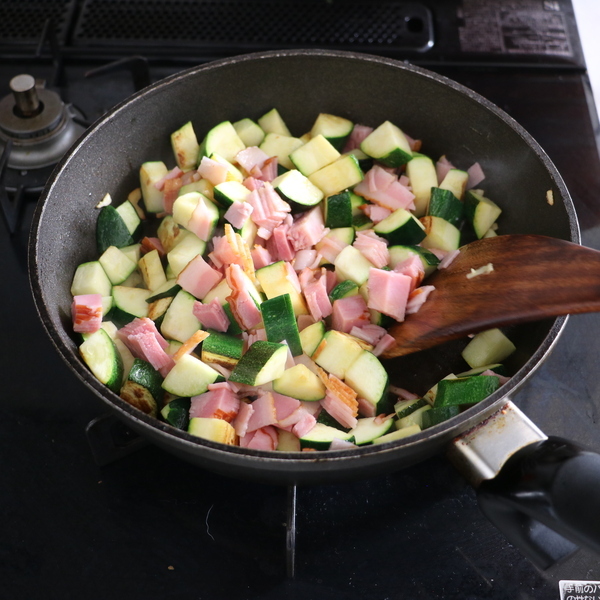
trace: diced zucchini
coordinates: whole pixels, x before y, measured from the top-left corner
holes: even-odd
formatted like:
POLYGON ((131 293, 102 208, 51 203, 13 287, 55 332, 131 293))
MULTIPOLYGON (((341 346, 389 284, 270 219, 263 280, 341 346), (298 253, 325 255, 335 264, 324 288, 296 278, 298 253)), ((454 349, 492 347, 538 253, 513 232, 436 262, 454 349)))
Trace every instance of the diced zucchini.
POLYGON ((499 377, 490 375, 476 375, 474 376, 451 379, 443 379, 438 384, 436 396, 434 404, 434 408, 445 406, 458 406, 478 403, 498 389, 499 385, 499 377))
POLYGON ((253 343, 237 364, 229 377, 230 381, 258 386, 272 381, 282 376, 285 370, 285 366, 287 359, 288 348, 285 344, 281 344, 260 340, 253 343))
POLYGON ((499 363, 492 363, 473 368, 468 370, 461 373, 457 374, 457 377, 468 377, 474 375, 478 375, 482 374, 486 371, 490 371, 498 375, 507 376, 506 369, 503 364, 499 363))
POLYGON ((351 194, 347 189, 337 194, 331 195, 325 198, 324 205, 325 226, 331 228, 346 228, 352 226, 352 205, 351 194))
POLYGON ((349 365, 345 371, 344 377, 345 383, 351 387, 362 398, 371 404, 375 410, 375 414, 388 414, 392 412, 393 408, 388 392, 389 382, 389 378, 386 370, 376 356, 367 350, 362 350, 353 362, 349 365))
POLYGON ((347 246, 339 253, 334 262, 335 270, 338 280, 350 280, 360 286, 368 280, 370 269, 375 266, 369 261, 364 256, 358 249, 353 246, 347 246))
POLYGON ((202 343, 202 348, 201 357, 204 362, 218 364, 232 370, 242 357, 244 346, 244 341, 232 335, 211 330, 209 335, 202 343))
POLYGON ((183 354, 175 364, 163 381, 162 386, 164 390, 176 396, 185 397, 191 397, 202 394, 206 392, 209 384, 214 383, 221 377, 219 373, 211 367, 190 354, 183 354))
POLYGON ((151 303, 161 299, 173 297, 181 290, 181 286, 177 284, 175 279, 171 279, 166 281, 165 283, 153 291, 153 293, 147 300, 148 303, 151 303))
POLYGON ((405 417, 401 418, 396 421, 396 428, 401 429, 412 426, 417 425, 421 429, 423 429, 423 418, 424 414, 432 409, 432 405, 427 404, 419 408, 414 411, 405 417))
POLYGON ((196 301, 195 297, 184 290, 180 290, 173 299, 163 318, 160 329, 163 336, 168 339, 184 342, 192 336, 197 330, 201 328, 200 323, 193 313, 193 307, 196 301))
POLYGON ((259 147, 262 150, 268 155, 272 157, 277 157, 278 164, 288 169, 294 169, 294 164, 288 156, 295 150, 303 145, 302 140, 288 135, 268 132, 259 147))
POLYGON ((353 130, 354 123, 348 119, 327 113, 320 113, 317 117, 310 132, 311 137, 315 137, 322 134, 332 145, 335 149, 341 152, 353 130))
POLYGON ((396 429, 396 430, 381 436, 373 440, 373 444, 381 444, 399 440, 416 434, 420 432, 421 428, 417 424, 413 424, 405 427, 401 429, 396 429))
POLYGON ((297 452, 301 451, 300 441, 298 437, 291 432, 285 430, 279 429, 278 432, 278 441, 276 450, 280 452, 297 452))
POLYGON ((452 251, 458 249, 460 245, 461 234, 459 229, 444 219, 433 216, 421 217, 421 222, 424 226, 426 235, 421 242, 422 246, 429 249, 437 249, 445 251, 452 251))
POLYGON ((189 425, 189 411, 191 403, 190 398, 174 398, 161 409, 160 413, 165 422, 180 430, 187 430, 189 425))
POLYGON ((150 290, 154 292, 166 283, 167 279, 158 250, 154 249, 141 257, 138 263, 139 268, 146 286, 150 290))
POLYGON ((148 303, 148 318, 154 321, 157 327, 160 328, 163 319, 165 314, 173 300, 173 297, 165 297, 148 303))
POLYGON ((226 181, 235 181, 241 184, 244 180, 244 174, 229 160, 217 153, 213 153, 208 157, 212 160, 223 165, 227 167, 226 181))
POLYGON ((192 182, 182 186, 179 191, 178 196, 181 196, 191 192, 198 192, 202 194, 208 198, 212 200, 214 199, 214 185, 206 179, 203 178, 197 181, 192 181, 192 182))
POLYGON ((390 256, 389 266, 393 269, 399 264, 410 258, 411 255, 417 255, 421 259, 426 277, 435 271, 441 260, 437 256, 427 249, 416 245, 395 245, 388 248, 390 256))
POLYGON ((359 446, 372 443, 378 438, 389 433, 393 430, 394 420, 390 418, 383 420, 378 419, 374 417, 359 418, 357 424, 353 429, 350 430, 349 435, 354 438, 354 443, 359 446))
POLYGON ((349 154, 341 157, 334 162, 316 171, 309 176, 309 180, 315 185, 322 190, 325 196, 336 194, 359 183, 364 178, 364 174, 359 165, 355 156, 349 154))
MULTIPOLYGON (((355 231, 354 227, 339 227, 337 228, 332 228, 320 241, 315 244, 315 249, 319 252, 326 242, 324 240, 326 239, 330 240, 332 239, 339 243, 339 247, 343 248, 346 246, 352 245, 355 239, 355 231)), ((323 258, 320 263, 321 265, 330 264, 327 259, 323 258)))
POLYGON ((171 143, 173 151, 178 167, 184 171, 188 171, 196 167, 199 153, 199 145, 191 120, 171 134, 171 143))
POLYGON ((150 415, 156 417, 163 402, 164 394, 164 390, 162 387, 163 378, 159 372, 147 362, 136 357, 127 378, 120 391, 120 397, 131 405, 145 413, 150 415))
POLYGON ((318 134, 302 146, 292 152, 289 157, 299 172, 307 177, 324 167, 336 161, 341 155, 323 135, 318 134))
POLYGON ((99 261, 90 261, 79 265, 76 269, 72 282, 70 290, 72 295, 100 294, 103 298, 111 295, 112 284, 104 269, 99 261))
POLYGON ((188 231, 182 231, 181 239, 171 251, 167 253, 167 259, 173 276, 177 277, 190 261, 198 255, 203 255, 206 248, 206 242, 202 241, 194 234, 188 231))
POLYGON ((228 181, 215 185, 213 195, 216 202, 225 208, 227 208, 235 202, 244 202, 250 193, 250 190, 241 183, 237 181, 228 181))
POLYGON ((422 414, 422 429, 427 429, 445 421, 460 413, 460 406, 451 405, 447 406, 434 407, 422 414))
POLYGON ((428 403, 425 399, 421 398, 416 399, 400 400, 394 406, 394 410, 396 414, 397 418, 403 418, 411 414, 421 407, 428 405, 428 403))
POLYGON ((208 304, 212 302, 216 298, 217 298, 222 307, 227 303, 227 298, 231 295, 232 291, 228 284, 226 279, 222 279, 219 283, 208 292, 203 299, 203 303, 208 304))
POLYGON ((363 141, 360 146, 361 150, 384 165, 389 167, 396 168, 409 162, 412 157, 412 151, 409 143, 402 130, 389 121, 385 121, 370 133, 363 141))
POLYGON ((390 215, 375 225, 373 229, 379 235, 387 239, 390 245, 413 245, 418 244, 425 238, 426 234, 424 226, 410 211, 400 208, 391 213, 390 215))
POLYGON ((462 200, 465 192, 468 181, 468 172, 457 169, 450 169, 438 187, 445 190, 451 191, 458 200, 462 200))
POLYGON ((329 298, 332 303, 336 300, 347 297, 351 296, 358 295, 359 291, 359 287, 357 283, 353 281, 349 280, 344 280, 337 284, 331 291, 329 295, 329 298))
POLYGON ((499 206, 489 199, 474 190, 471 190, 465 194, 465 215, 467 219, 471 224, 476 235, 480 239, 485 235, 498 218, 502 211, 499 206))
POLYGON ((406 173, 410 181, 411 190, 415 197, 414 201, 415 207, 414 213, 417 217, 424 216, 427 212, 430 203, 431 191, 433 187, 437 187, 438 183, 436 169, 432 159, 422 154, 414 154, 412 159, 406 164, 406 173))
POLYGON ((159 182, 168 172, 166 165, 161 161, 150 161, 142 164, 140 168, 140 187, 145 207, 148 212, 156 213, 164 211, 164 198, 163 191, 156 188, 155 183, 159 182))
POLYGON ((169 253, 185 236, 186 232, 176 223, 171 215, 166 215, 161 221, 157 230, 157 235, 166 253, 169 253))
POLYGON ((273 381, 273 390, 278 393, 295 398, 302 401, 318 401, 324 398, 326 393, 326 389, 320 378, 307 367, 303 364, 298 364, 285 370, 282 376, 273 381))
POLYGON ((347 334, 334 330, 329 330, 325 334, 319 345, 313 353, 311 357, 321 368, 343 380, 346 375, 347 370, 361 354, 363 350, 356 340, 347 334))
POLYGON ((299 334, 303 352, 303 353, 311 357, 322 340, 325 333, 325 326, 323 321, 318 321, 303 329, 299 334))
POLYGON ((258 124, 266 134, 272 133, 279 134, 277 135, 291 136, 291 133, 277 109, 273 108, 258 119, 258 124))
POLYGON ((245 118, 233 123, 233 126, 241 140, 242 140, 247 147, 259 146, 265 136, 265 132, 256 122, 249 118, 245 118))
POLYGON ((116 208, 111 205, 109 205, 102 208, 98 216, 96 224, 96 242, 98 254, 102 254, 108 247, 113 246, 119 248, 133 244, 134 240, 126 223, 118 212, 116 208))
POLYGON ((260 306, 261 311, 268 341, 275 342, 281 342, 285 341, 288 345, 293 356, 301 355, 303 351, 295 315, 289 294, 287 293, 263 301, 260 306))
POLYGON ((198 192, 191 192, 182 196, 178 196, 173 205, 173 218, 176 223, 184 227, 189 229, 190 221, 195 211, 201 209, 210 222, 210 226, 203 235, 204 239, 201 241, 208 242, 211 238, 219 220, 219 212, 217 207, 212 201, 202 194, 198 192))
POLYGON ((272 184, 276 191, 294 208, 303 210, 316 205, 323 199, 323 192, 317 187, 304 175, 298 170, 292 169, 274 179, 272 184))
POLYGON ((128 287, 120 285, 112 287, 112 293, 114 305, 113 310, 111 314, 114 321, 121 326, 131 321, 136 317, 140 318, 148 316, 148 304, 146 300, 150 297, 151 291, 141 288, 128 287))
POLYGON ((459 228, 464 218, 464 207, 463 202, 458 199, 452 191, 436 187, 431 188, 431 197, 427 214, 431 216, 435 216, 446 220, 456 227, 459 228))
POLYGON ((238 153, 246 148, 245 144, 238 135, 235 129, 230 121, 224 121, 212 128, 207 134, 200 146, 199 155, 200 158, 204 156, 210 157, 214 154, 218 154, 229 162, 233 161, 238 153))
POLYGON ((118 393, 121 386, 123 375, 123 364, 122 359, 110 335, 102 328, 86 337, 85 341, 79 346, 79 352, 84 361, 96 378, 114 392, 118 393))
POLYGON ((188 426, 188 433, 195 436, 226 445, 234 445, 237 437, 233 426, 228 422, 222 419, 216 418, 209 418, 195 417, 190 419, 188 426))
POLYGON ((311 448, 317 450, 328 450, 331 444, 334 439, 352 441, 352 435, 334 427, 326 425, 322 423, 317 423, 310 431, 300 438, 300 442, 301 448, 311 448))
POLYGON ((471 368, 475 368, 484 365, 502 362, 516 350, 516 347, 500 329, 495 328, 489 330, 477 333, 462 351, 461 355, 471 368))
POLYGON ((288 268, 284 261, 279 261, 264 267, 256 271, 256 277, 260 284, 265 295, 269 299, 288 293, 296 316, 309 313, 302 293, 297 291, 293 284, 288 277, 288 268))

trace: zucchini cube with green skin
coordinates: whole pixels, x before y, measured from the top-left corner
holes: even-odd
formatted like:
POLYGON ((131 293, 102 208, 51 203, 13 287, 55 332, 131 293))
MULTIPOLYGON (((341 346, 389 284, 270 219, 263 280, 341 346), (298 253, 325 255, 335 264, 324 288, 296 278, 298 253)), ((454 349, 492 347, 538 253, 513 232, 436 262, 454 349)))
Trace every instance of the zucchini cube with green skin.
POLYGON ((382 421, 378 420, 374 417, 365 417, 359 419, 355 427, 349 431, 349 435, 354 439, 354 443, 359 446, 372 443, 378 438, 391 432, 394 427, 394 420, 390 418, 382 421))
POLYGON ((410 211, 400 208, 391 213, 390 215, 376 224, 373 228, 376 233, 387 240, 390 245, 415 245, 420 243, 426 236, 425 227, 410 211))
POLYGON ((413 155, 408 141, 401 129, 389 121, 385 121, 370 133, 361 143, 360 148, 366 154, 388 167, 396 168, 405 164, 411 160, 413 155))
POLYGON ((500 385, 498 376, 488 375, 476 375, 469 377, 441 380, 438 384, 434 405, 434 408, 449 406, 457 406, 475 404, 486 398, 495 391, 500 385))
POLYGON ((207 418, 195 417, 190 419, 188 426, 188 432, 192 435, 216 442, 228 445, 234 445, 237 438, 235 431, 232 425, 223 419, 215 418, 207 418))
POLYGON ((223 207, 227 208, 235 202, 244 202, 250 193, 250 190, 241 183, 237 181, 226 181, 215 186, 213 192, 214 200, 223 207))
POLYGON ((449 190, 445 190, 434 186, 431 190, 431 196, 427 215, 442 218, 449 222, 459 229, 464 219, 464 204, 449 190))
POLYGON ((397 429, 381 436, 373 440, 374 445, 382 444, 399 440, 416 434, 420 432, 421 428, 417 424, 413 424, 408 426, 401 429, 397 429))
POLYGON ((289 157, 300 173, 307 177, 322 168, 336 161, 341 155, 323 135, 319 134, 302 146, 292 152, 289 157))
POLYGON ((265 131, 256 122, 249 118, 245 118, 233 123, 233 126, 241 140, 242 140, 247 147, 259 146, 265 137, 265 131))
POLYGON ((461 234, 459 229, 443 218, 432 216, 421 217, 421 222, 424 226, 426 235, 421 242, 422 247, 430 249, 437 249, 449 252, 460 248, 461 234))
POLYGON ((413 255, 417 255, 421 259, 425 273, 425 277, 432 274, 437 268, 441 260, 437 256, 427 249, 416 245, 395 245, 389 247, 389 251, 390 257, 389 266, 393 269, 399 264, 405 261, 413 255))
POLYGON ((289 294, 293 309, 296 316, 309 313, 302 293, 297 291, 293 284, 288 277, 289 273, 285 261, 279 261, 261 268, 256 271, 256 277, 262 288, 262 290, 268 299, 285 294, 289 294))
POLYGON ((361 352, 356 358, 346 369, 344 375, 345 383, 351 387, 358 395, 369 403, 374 407, 376 415, 383 414, 390 414, 393 410, 393 405, 388 394, 389 380, 387 372, 377 357, 367 350, 361 350, 361 352))
POLYGON ((189 354, 185 354, 176 362, 173 368, 169 371, 162 384, 164 390, 176 396, 185 397, 191 397, 205 393, 208 389, 208 385, 214 383, 221 378, 220 374, 214 369, 197 358, 189 354))
POLYGON ((201 358, 204 362, 218 364, 232 370, 237 365, 243 354, 244 344, 243 340, 234 336, 211 330, 209 330, 210 335, 202 342, 201 358))
POLYGON ((160 328, 161 333, 165 338, 182 342, 186 341, 201 327, 200 323, 193 313, 193 308, 196 301, 196 298, 184 290, 180 290, 173 299, 163 318, 160 328))
POLYGON ((204 156, 210 157, 214 154, 217 154, 229 162, 233 161, 238 153, 246 148, 246 146, 237 133, 235 129, 230 121, 224 121, 212 128, 206 135, 200 146, 198 155, 200 159, 204 156))
POLYGON ((273 381, 273 390, 278 393, 303 401, 318 401, 323 399, 326 394, 326 389, 320 378, 304 364, 298 364, 285 370, 282 376, 273 381))
POLYGON ((338 116, 326 113, 320 113, 317 117, 310 132, 311 137, 315 137, 322 134, 332 145, 335 149, 341 152, 352 132, 354 127, 354 123, 348 119, 338 116))
POLYGON ((285 344, 281 344, 260 340, 253 343, 237 364, 229 377, 230 381, 251 385, 258 386, 268 383, 282 376, 284 372, 288 354, 288 348, 285 344))
POLYGON ((162 191, 156 188, 155 184, 163 178, 168 172, 166 165, 161 161, 150 161, 142 164, 140 168, 140 187, 145 207, 148 212, 156 213, 164 211, 164 195, 162 191))
POLYGON ((464 205, 465 215, 467 219, 471 224, 476 235, 480 240, 487 233, 492 225, 496 222, 502 211, 499 206, 491 200, 474 190, 470 190, 465 196, 464 205))
POLYGON ((259 147, 262 150, 271 157, 277 157, 278 164, 287 169, 294 169, 295 167, 293 163, 289 157, 292 152, 303 145, 303 141, 298 138, 288 135, 271 132, 268 132, 259 147))
POLYGON ((180 128, 171 134, 171 143, 177 166, 184 171, 188 171, 196 167, 200 148, 193 126, 192 122, 190 120, 180 128))
POLYGON ((191 232, 183 230, 181 235, 181 239, 173 249, 167 253, 167 260, 172 272, 173 277, 177 277, 190 261, 198 255, 204 254, 207 244, 191 232))
POLYGON ((501 363, 516 350, 515 346, 503 332, 497 328, 493 328, 476 334, 462 351, 461 355, 471 368, 475 368, 494 363, 501 363))
POLYGON ((85 341, 79 346, 79 352, 85 363, 97 379, 115 393, 118 393, 122 383, 123 373, 123 362, 115 344, 106 330, 102 328, 86 337, 85 341))
POLYGON ((414 201, 415 207, 414 214, 418 217, 425 215, 428 209, 430 203, 431 191, 432 187, 437 187, 438 183, 436 169, 432 159, 424 155, 415 153, 412 158, 406 165, 406 174, 409 178, 412 193, 415 195, 414 201))
POLYGON ((72 296, 92 294, 100 294, 103 298, 111 295, 112 284, 102 265, 99 261, 90 261, 79 265, 76 269, 72 282, 70 290, 72 296))
MULTIPOLYGON (((423 412, 422 417, 422 429, 427 429, 443 422, 459 414, 460 412, 460 407, 453 405, 434 407, 427 411, 423 412)), ((415 427, 413 425, 408 427, 415 427)))
POLYGON ((120 397, 131 405, 145 413, 150 415, 156 417, 162 405, 164 397, 164 389, 162 388, 163 376, 147 362, 141 359, 136 358, 120 391, 120 397))
POLYGON ((349 245, 342 249, 334 261, 335 270, 338 280, 349 280, 361 286, 368 280, 370 269, 375 267, 372 263, 366 259, 360 251, 353 246, 349 245))
POLYGON ((468 173, 465 171, 457 169, 450 169, 438 187, 445 190, 451 191, 457 199, 462 201, 468 182, 468 173))
POLYGON ((364 174, 359 165, 358 161, 354 155, 348 154, 341 157, 334 162, 316 171, 309 176, 309 180, 316 186, 321 189, 325 196, 336 194, 359 183, 364 178, 364 174))
POLYGON ((352 441, 352 434, 332 426, 321 423, 317 423, 310 431, 300 438, 300 444, 301 448, 311 448, 317 450, 328 450, 333 440, 336 439, 346 441, 352 441))
POLYGON ((325 326, 323 321, 318 321, 301 330, 299 334, 302 347, 303 353, 310 357, 315 351, 325 335, 325 326))
POLYGON ((167 279, 158 250, 155 249, 143 255, 138 262, 138 265, 147 289, 154 291, 158 289, 167 282, 167 279))
POLYGON ((110 205, 102 208, 98 216, 96 224, 96 242, 98 254, 102 254, 108 247, 113 246, 119 248, 133 244, 134 240, 127 224, 114 206, 110 205))
POLYGON ((189 411, 191 403, 191 398, 174 398, 161 409, 160 413, 164 421, 176 428, 184 431, 188 429, 189 423, 189 411))
POLYGON ((305 210, 319 203, 323 198, 323 192, 298 170, 292 169, 274 179, 272 182, 274 188, 284 200, 290 203, 293 209, 305 210))
POLYGON ((316 363, 326 371, 341 379, 345 378, 347 371, 354 362, 361 354, 363 350, 356 340, 347 334, 334 330, 329 330, 324 336, 319 345, 311 357, 316 363))
POLYGON ((344 280, 337 284, 331 291, 329 295, 329 298, 332 303, 336 300, 360 294, 359 293, 359 288, 358 284, 352 281, 348 280, 344 280))
POLYGON ((260 306, 261 311, 268 341, 275 342, 280 342, 285 341, 288 345, 293 356, 301 355, 303 351, 295 315, 289 294, 287 293, 263 301, 260 306))
POLYGON ((149 306, 147 300, 152 293, 147 289, 124 286, 113 286, 112 290, 113 304, 112 318, 120 327, 136 318, 148 317, 149 306))
POLYGON ((272 133, 285 136, 291 136, 291 133, 285 122, 276 108, 273 108, 258 119, 258 124, 266 134, 272 133))
POLYGON ((325 226, 331 228, 352 227, 352 205, 351 194, 347 189, 337 194, 331 195, 325 198, 324 205, 325 226))

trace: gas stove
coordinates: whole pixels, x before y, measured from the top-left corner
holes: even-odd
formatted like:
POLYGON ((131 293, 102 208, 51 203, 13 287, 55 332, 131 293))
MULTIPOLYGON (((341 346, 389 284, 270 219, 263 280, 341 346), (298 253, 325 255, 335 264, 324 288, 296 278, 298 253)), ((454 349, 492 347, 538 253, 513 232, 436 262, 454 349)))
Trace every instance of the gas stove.
MULTIPOLYGON (((233 480, 193 467, 144 442, 105 413, 103 405, 74 378, 61 361, 37 318, 27 280, 26 247, 32 212, 46 180, 63 153, 90 124, 138 89, 197 63, 251 51, 292 47, 313 47, 360 51, 402 59, 441 73, 477 91, 504 109, 533 135, 557 165, 575 201, 585 245, 600 249, 600 171, 598 125, 571 5, 565 0, 418 2, 331 0, 117 1, 105 0, 26 2, 0 3, 0 202, 2 209, 0 261, 4 275, 1 329, 5 343, 0 429, 3 534, 0 544, 3 597, 35 599, 96 598, 274 598, 344 599, 559 598, 566 581, 600 582, 599 558, 582 549, 544 572, 531 565, 479 512, 474 492, 441 455, 393 474, 364 481, 292 489, 233 480)), ((600 351, 600 316, 572 316, 553 353, 513 400, 548 434, 566 437, 599 451, 600 377, 595 363, 600 351)))

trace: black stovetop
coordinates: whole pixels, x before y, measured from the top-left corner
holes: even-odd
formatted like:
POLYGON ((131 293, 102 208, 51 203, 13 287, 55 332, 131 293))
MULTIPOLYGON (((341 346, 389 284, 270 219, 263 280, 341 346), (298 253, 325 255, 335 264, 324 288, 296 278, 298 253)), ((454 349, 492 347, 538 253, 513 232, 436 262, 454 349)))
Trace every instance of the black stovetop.
MULTIPOLYGON (((0 599, 242 599, 246 598, 359 599, 559 599, 559 580, 600 581, 600 558, 583 549, 544 572, 535 568, 479 513, 474 492, 441 456, 384 477, 358 482, 297 489, 295 577, 286 576, 286 526, 290 489, 231 480, 187 464, 148 444, 102 467, 96 464, 86 432, 89 423, 98 418, 94 431, 104 422, 105 407, 72 376, 53 348, 36 315, 28 284, 25 260, 28 229, 36 194, 27 195, 21 222, 12 236, 0 225, 0 268, 3 275, 0 329, 5 347, 0 364, 2 387, 0 407, 0 599)), ((600 169, 597 120, 568 2, 521 1, 500 10, 500 2, 465 0, 460 4, 428 2, 432 22, 397 46, 352 48, 396 55, 449 76, 485 95, 525 126, 552 158, 570 188, 580 220, 584 245, 600 248, 600 169), (482 27, 492 10, 500 32, 482 27), (431 32, 433 41, 430 52, 420 47, 431 32), (542 36, 538 26, 545 23, 549 30, 542 36)), ((35 39, 20 30, 0 37, 0 98, 8 93, 8 79, 24 70, 51 81, 60 62, 60 88, 89 121, 135 90, 128 70, 86 79, 82 75, 93 67, 144 51, 152 81, 205 59, 283 43, 277 40, 233 48, 217 38, 206 44, 187 26, 183 57, 170 23, 161 51, 136 29, 129 40, 122 27, 113 41, 99 26, 102 6, 110 14, 118 2, 50 2, 67 12, 55 38, 65 49, 59 61, 45 50, 34 59, 35 39), (101 31, 89 32, 90 14, 101 31)), ((548 434, 568 437, 599 451, 600 375, 596 364, 600 351, 600 315, 572 316, 553 353, 513 400, 548 434)), ((2 2, 0 17, 20 15, 30 3, 2 2)), ((124 3, 133 11, 158 2, 124 3)), ((410 3, 381 2, 390 10, 410 3)), ((186 10, 194 3, 167 3, 186 10)), ((255 4, 263 11, 269 8, 267 1, 255 4)))

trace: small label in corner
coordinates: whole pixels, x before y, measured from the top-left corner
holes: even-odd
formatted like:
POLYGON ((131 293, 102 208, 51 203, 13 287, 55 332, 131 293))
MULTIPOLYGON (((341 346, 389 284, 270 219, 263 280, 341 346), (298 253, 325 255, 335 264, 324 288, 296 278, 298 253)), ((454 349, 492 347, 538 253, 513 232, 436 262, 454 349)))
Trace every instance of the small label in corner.
POLYGON ((600 600, 600 581, 561 580, 559 582, 560 600, 600 600))

